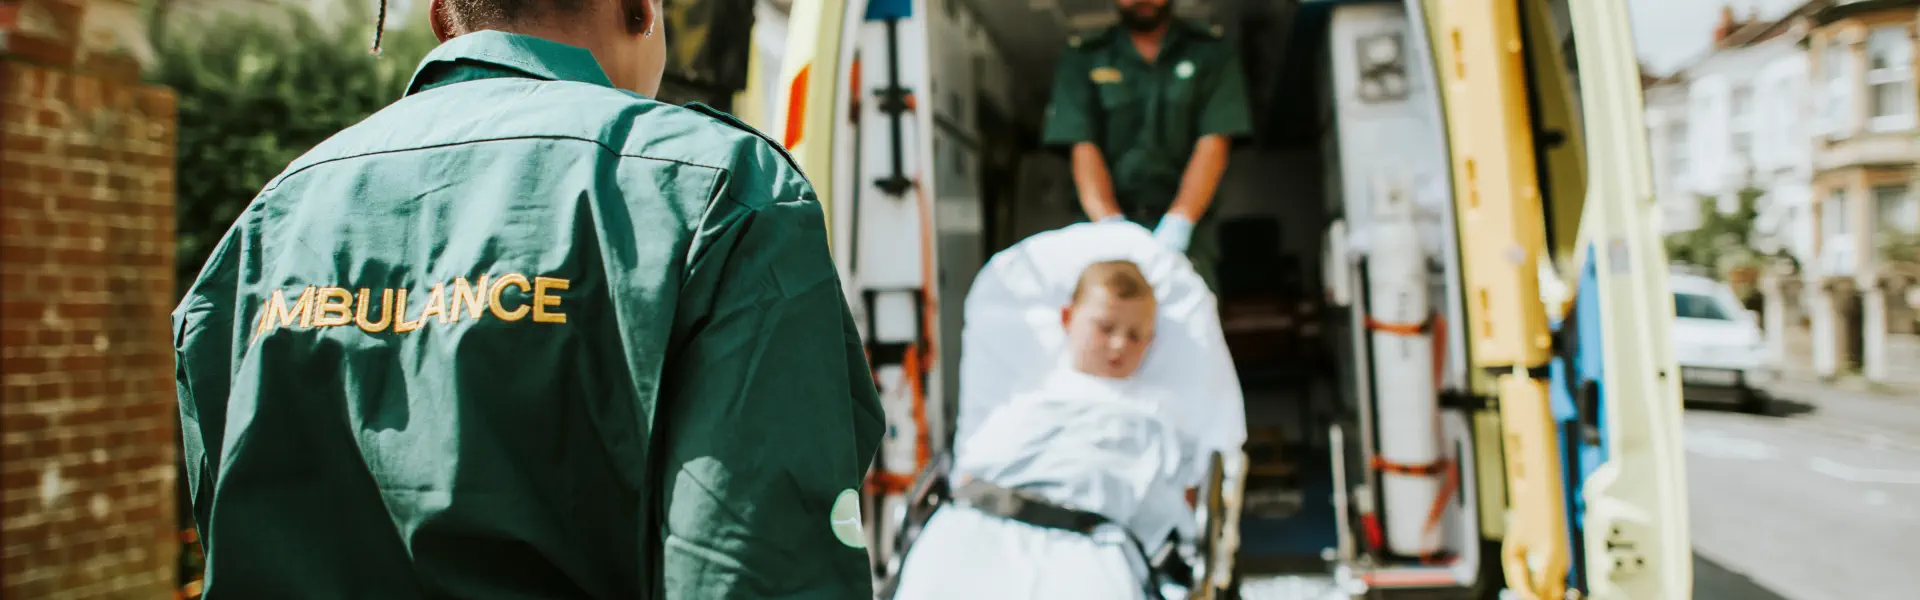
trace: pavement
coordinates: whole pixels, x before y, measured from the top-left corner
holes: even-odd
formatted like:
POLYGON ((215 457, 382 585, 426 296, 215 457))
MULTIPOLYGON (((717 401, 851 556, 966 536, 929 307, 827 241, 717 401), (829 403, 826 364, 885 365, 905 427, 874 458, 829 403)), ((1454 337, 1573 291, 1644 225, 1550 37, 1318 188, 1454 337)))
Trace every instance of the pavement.
POLYGON ((1920 594, 1920 476, 1920 396, 1842 388, 1810 382, 1783 382, 1775 391, 1776 403, 1768 415, 1750 415, 1710 406, 1690 407, 1684 420, 1692 533, 1695 550, 1695 598, 1699 600, 1913 600, 1920 594))

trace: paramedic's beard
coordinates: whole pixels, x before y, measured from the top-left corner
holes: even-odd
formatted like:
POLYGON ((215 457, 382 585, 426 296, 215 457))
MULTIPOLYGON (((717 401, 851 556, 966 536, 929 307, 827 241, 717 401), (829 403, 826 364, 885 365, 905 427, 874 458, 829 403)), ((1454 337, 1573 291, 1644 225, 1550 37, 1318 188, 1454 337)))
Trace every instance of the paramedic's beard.
POLYGON ((1171 12, 1170 4, 1162 4, 1155 7, 1136 5, 1119 8, 1119 18, 1122 25, 1133 32, 1147 32, 1155 30, 1163 25, 1169 20, 1171 12))

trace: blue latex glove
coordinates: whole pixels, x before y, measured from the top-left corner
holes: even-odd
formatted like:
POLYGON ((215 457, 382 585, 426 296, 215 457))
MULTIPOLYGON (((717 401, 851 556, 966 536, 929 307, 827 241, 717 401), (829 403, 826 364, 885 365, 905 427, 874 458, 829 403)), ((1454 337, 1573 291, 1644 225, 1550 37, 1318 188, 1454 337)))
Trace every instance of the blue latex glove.
POLYGON ((1186 252, 1190 243, 1195 224, 1184 217, 1172 214, 1166 214, 1161 220, 1153 232, 1155 239, 1164 245, 1178 252, 1186 252))
POLYGON ((1098 219, 1096 222, 1103 223, 1117 222, 1126 220, 1126 217, 1122 214, 1116 214, 1098 219))

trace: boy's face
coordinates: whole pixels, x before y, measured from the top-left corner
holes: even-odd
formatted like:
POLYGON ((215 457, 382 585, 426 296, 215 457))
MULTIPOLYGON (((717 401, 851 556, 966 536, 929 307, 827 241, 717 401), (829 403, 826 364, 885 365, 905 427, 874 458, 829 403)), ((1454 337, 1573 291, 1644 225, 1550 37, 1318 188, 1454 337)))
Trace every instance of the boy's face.
POLYGON ((1156 304, 1151 297, 1128 299, 1114 298, 1105 288, 1095 287, 1086 292, 1080 302, 1063 309, 1063 319, 1074 368, 1085 373, 1110 378, 1126 378, 1138 370, 1145 353, 1154 336, 1156 304))

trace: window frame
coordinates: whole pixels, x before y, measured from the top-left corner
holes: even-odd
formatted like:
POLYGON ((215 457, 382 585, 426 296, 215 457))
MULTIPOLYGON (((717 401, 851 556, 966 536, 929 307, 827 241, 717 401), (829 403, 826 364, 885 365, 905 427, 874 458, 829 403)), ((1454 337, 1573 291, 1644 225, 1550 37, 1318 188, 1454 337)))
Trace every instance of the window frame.
POLYGON ((1822 107, 1817 119, 1823 134, 1834 137, 1844 134, 1849 127, 1855 110, 1851 103, 1852 83, 1852 56, 1847 45, 1836 39, 1828 39, 1820 54, 1822 79, 1821 90, 1822 107))
POLYGON ((1730 85, 1728 101, 1728 144, 1729 152, 1740 164, 1750 168, 1758 164, 1756 146, 1758 134, 1755 115, 1757 100, 1756 88, 1746 82, 1730 85))
POLYGON ((1825 199, 1821 199, 1818 261, 1828 269, 1828 274, 1842 274, 1852 272, 1855 267, 1853 240, 1853 233, 1851 229, 1851 198, 1846 187, 1830 189, 1825 199))
POLYGON ((1906 235, 1920 233, 1920 200, 1915 197, 1913 186, 1906 182, 1877 185, 1871 188, 1871 195, 1874 202, 1876 234, 1893 233, 1906 235), (1894 202, 1888 203, 1889 197, 1883 192, 1898 191, 1893 195, 1894 202), (1893 204, 1893 210, 1889 211, 1889 204, 1893 204))
POLYGON ((1674 154, 1671 158, 1672 179, 1680 191, 1686 191, 1691 189, 1692 151, 1690 135, 1691 129, 1686 119, 1682 118, 1674 121, 1669 132, 1668 144, 1674 154))
POLYGON ((1914 98, 1914 80, 1912 67, 1914 47, 1911 29, 1908 24, 1896 24, 1871 27, 1864 43, 1865 73, 1861 88, 1868 101, 1867 128, 1874 132, 1900 131, 1913 128, 1915 122, 1916 102, 1914 98), (1881 114, 1881 89, 1891 85, 1902 100, 1901 112, 1881 114), (1874 68, 1875 58, 1885 56, 1887 66, 1874 68))

